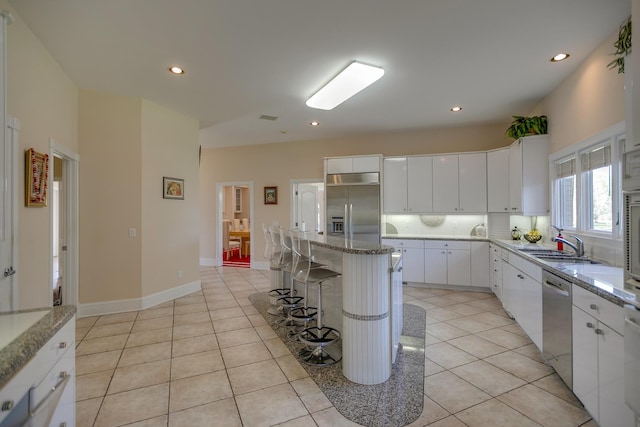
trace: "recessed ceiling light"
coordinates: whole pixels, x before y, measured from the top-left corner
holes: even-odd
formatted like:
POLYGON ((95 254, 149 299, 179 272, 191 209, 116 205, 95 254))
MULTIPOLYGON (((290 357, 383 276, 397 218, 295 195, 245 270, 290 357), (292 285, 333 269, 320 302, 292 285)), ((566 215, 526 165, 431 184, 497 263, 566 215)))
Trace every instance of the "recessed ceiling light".
POLYGON ((559 62, 564 60, 568 58, 570 55, 566 53, 560 53, 556 55, 549 61, 554 62, 559 62))
POLYGON ((310 125, 313 126, 318 126, 319 124, 319 122, 315 121, 310 122, 310 125))
POLYGON ((181 75, 185 73, 185 72, 182 68, 175 66, 173 66, 169 68, 169 70, 170 72, 177 75, 181 75))
POLYGON ((449 110, 453 112, 458 112, 462 110, 462 107, 458 106, 454 106, 449 110))

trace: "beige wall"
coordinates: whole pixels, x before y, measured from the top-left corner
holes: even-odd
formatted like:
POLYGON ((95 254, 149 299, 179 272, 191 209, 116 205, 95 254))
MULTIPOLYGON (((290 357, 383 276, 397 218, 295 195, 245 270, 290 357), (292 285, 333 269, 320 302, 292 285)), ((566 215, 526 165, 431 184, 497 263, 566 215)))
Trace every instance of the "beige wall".
POLYGON ((199 126, 198 121, 147 101, 142 101, 142 227, 140 235, 142 242, 142 294, 145 296, 199 280, 199 175, 198 170, 199 126), (162 176, 183 178, 185 185, 184 200, 162 199, 162 176))
POLYGON ((79 229, 80 239, 79 300, 81 304, 142 297, 141 283, 142 275, 142 242, 141 238, 142 216, 142 178, 141 119, 142 103, 140 99, 82 90, 80 94, 79 110, 80 168, 80 220, 79 229), (128 238, 128 228, 135 228, 139 234, 136 238, 128 238))
POLYGON ((531 115, 545 114, 549 117, 550 154, 590 137, 607 128, 624 120, 624 77, 615 70, 608 70, 607 65, 612 59, 611 53, 615 51, 613 44, 617 39, 618 30, 609 37, 579 66, 578 70, 563 82, 535 108, 531 115))
POLYGON ((215 188, 217 182, 235 182, 254 181, 254 216, 253 221, 254 233, 260 237, 253 240, 253 251, 255 259, 263 262, 264 243, 262 238, 261 223, 270 224, 275 221, 288 227, 290 223, 290 179, 323 179, 323 157, 370 154, 382 154, 386 156, 440 153, 488 150, 508 145, 511 141, 503 136, 508 122, 502 124, 456 128, 447 128, 424 131, 399 132, 357 136, 350 138, 332 140, 306 141, 202 150, 202 165, 200 171, 201 204, 200 209, 201 227, 200 256, 205 259, 217 259, 215 240, 216 199, 215 188), (263 205, 263 186, 278 186, 278 205, 263 205))
MULTIPOLYGON (((9 115, 20 120, 21 124, 19 149, 21 158, 24 151, 29 148, 34 148, 40 152, 49 153, 49 138, 78 153, 77 117, 78 111, 78 90, 58 64, 44 48, 7 1, 1 0, 0 7, 11 12, 15 20, 7 29, 7 110, 9 115)), ((25 208, 24 203, 24 180, 19 178, 18 189, 19 243, 19 309, 47 306, 49 302, 51 289, 50 231, 50 207, 36 208, 25 208)), ((18 164, 18 177, 24 177, 24 161, 18 164)))

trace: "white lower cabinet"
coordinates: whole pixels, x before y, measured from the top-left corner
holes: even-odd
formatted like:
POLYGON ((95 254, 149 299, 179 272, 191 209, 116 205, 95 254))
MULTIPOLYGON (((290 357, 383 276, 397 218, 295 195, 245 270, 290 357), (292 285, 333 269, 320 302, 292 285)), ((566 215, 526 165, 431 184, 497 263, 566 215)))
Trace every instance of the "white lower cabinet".
POLYGON ((405 282, 413 282, 422 283, 425 281, 424 272, 424 241, 415 239, 382 239, 382 243, 386 245, 392 246, 402 253, 402 280, 405 282))
POLYGON ((490 250, 489 243, 485 242, 477 242, 471 241, 471 268, 470 272, 471 286, 480 287, 490 287, 490 250))
POLYGON ((539 349, 542 349, 542 285, 541 281, 542 271, 538 266, 517 256, 511 256, 508 263, 502 264, 502 302, 505 309, 510 313, 539 349))
POLYGON ((424 275, 426 283, 456 285, 467 286, 471 285, 471 247, 469 241, 449 241, 425 240, 424 261, 424 275))
POLYGON ((502 270, 502 249, 498 246, 492 243, 489 246, 489 253, 490 261, 489 265, 490 279, 490 287, 491 289, 498 299, 502 301, 502 289, 503 285, 502 270))
POLYGON ((572 309, 573 369, 573 391, 600 427, 635 427, 635 415, 625 403, 624 392, 624 336, 612 327, 624 331, 620 327, 623 316, 622 308, 615 305, 575 285, 573 286, 574 302, 572 309), (603 320, 611 321, 611 327, 604 323, 603 320))

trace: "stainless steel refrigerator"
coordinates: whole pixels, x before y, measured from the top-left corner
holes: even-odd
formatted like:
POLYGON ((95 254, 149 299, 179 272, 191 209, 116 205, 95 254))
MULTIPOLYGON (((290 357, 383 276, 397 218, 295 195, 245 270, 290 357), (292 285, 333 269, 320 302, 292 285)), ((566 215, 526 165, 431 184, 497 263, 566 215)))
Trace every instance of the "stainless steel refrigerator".
POLYGON ((327 224, 326 231, 327 235, 349 239, 380 243, 380 222, 381 210, 380 186, 379 173, 370 173, 333 174, 326 176, 326 218, 327 224))

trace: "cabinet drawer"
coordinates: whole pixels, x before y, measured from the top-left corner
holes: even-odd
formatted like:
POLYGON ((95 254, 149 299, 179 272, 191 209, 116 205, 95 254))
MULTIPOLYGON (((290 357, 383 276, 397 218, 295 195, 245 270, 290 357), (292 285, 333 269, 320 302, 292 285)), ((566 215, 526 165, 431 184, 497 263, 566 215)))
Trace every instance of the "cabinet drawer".
POLYGON ((413 248, 424 249, 424 241, 417 239, 382 239, 382 243, 388 245, 392 246, 397 249, 406 248, 413 248))
POLYGON ((75 372, 75 351, 72 350, 67 352, 49 371, 38 385, 31 390, 30 395, 30 410, 34 411, 39 404, 46 401, 44 400, 51 397, 51 394, 55 387, 61 383, 66 377, 70 377, 68 381, 73 381, 75 372))
POLYGON ((541 284, 542 280, 542 268, 531 262, 519 256, 511 256, 509 259, 509 263, 541 284))
POLYGON ((427 240, 423 242, 426 249, 457 249, 470 250, 471 246, 470 241, 454 241, 432 240, 427 240))
POLYGON ((71 348, 75 348, 75 315, 38 351, 38 358, 42 357, 50 366, 60 359, 64 353, 71 348))
POLYGON ((605 324, 620 334, 624 335, 624 315, 623 308, 612 303, 599 296, 584 289, 574 284, 572 287, 572 294, 573 304, 587 313, 593 316, 599 321, 605 324))

